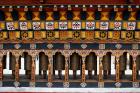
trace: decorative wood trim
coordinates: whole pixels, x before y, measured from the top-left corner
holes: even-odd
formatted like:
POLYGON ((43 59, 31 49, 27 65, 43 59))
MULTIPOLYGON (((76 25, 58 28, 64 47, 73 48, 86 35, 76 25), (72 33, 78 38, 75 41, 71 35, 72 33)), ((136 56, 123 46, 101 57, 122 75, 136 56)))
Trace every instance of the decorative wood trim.
POLYGON ((99 82, 103 82, 103 68, 102 61, 103 57, 99 57, 99 78, 98 76, 99 82))

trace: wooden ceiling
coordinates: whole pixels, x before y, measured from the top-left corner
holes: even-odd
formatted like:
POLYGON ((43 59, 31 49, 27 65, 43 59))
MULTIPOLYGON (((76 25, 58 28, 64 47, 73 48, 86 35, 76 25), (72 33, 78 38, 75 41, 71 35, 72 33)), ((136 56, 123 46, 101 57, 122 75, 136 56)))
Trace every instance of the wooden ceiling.
MULTIPOLYGON (((90 4, 94 5, 99 4, 109 4, 113 5, 117 4, 115 5, 120 4, 127 4, 126 0, 44 0, 44 3, 40 3, 40 0, 0 0, 0 5, 39 5, 43 4, 41 5, 46 4, 53 4, 51 5, 56 4, 85 4, 86 6, 86 4, 90 5, 90 4)), ((133 0, 133 3, 131 4, 135 4, 139 5, 140 4, 140 0, 133 0)))

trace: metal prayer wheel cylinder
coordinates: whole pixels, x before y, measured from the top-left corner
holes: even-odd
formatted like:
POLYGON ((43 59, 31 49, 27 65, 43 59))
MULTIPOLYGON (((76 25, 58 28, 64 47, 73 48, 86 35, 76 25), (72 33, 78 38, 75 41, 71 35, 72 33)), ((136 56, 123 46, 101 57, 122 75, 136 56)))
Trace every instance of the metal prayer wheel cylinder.
MULTIPOLYGON (((130 56, 129 65, 129 67, 132 71, 133 65, 133 58, 134 57, 130 56)), ((136 61, 138 61, 137 58, 136 61)), ((136 65, 137 67, 137 62, 136 65)))
POLYGON ((103 63, 103 70, 111 70, 111 54, 107 53, 104 57, 103 55, 102 65, 103 63))
POLYGON ((86 63, 86 70, 91 70, 89 71, 96 70, 97 70, 97 57, 94 53, 90 53, 86 58, 85 65, 86 63))
POLYGON ((65 68, 65 57, 59 52, 58 51, 54 57, 54 64, 55 70, 64 70, 65 68))
POLYGON ((16 57, 14 55, 10 55, 10 63, 9 61, 10 66, 10 70, 15 70, 16 61, 16 57))
POLYGON ((122 71, 126 70, 126 63, 127 59, 125 55, 121 55, 123 56, 120 56, 119 63, 120 69, 118 70, 122 71))
POLYGON ((80 57, 77 53, 73 53, 70 57, 70 69, 73 70, 80 70, 81 66, 80 63, 81 65, 82 60, 81 55, 80 57))
POLYGON ((24 69, 27 70, 31 70, 32 64, 32 56, 28 55, 26 55, 25 58, 24 65, 25 63, 24 69))
POLYGON ((48 65, 49 63, 48 56, 44 55, 46 54, 42 54, 40 55, 39 56, 39 70, 48 70, 48 65))
POLYGON ((19 63, 19 69, 21 69, 21 56, 19 56, 18 65, 19 63))
POLYGON ((6 58, 7 58, 5 54, 2 59, 3 70, 4 69, 6 69, 6 58))

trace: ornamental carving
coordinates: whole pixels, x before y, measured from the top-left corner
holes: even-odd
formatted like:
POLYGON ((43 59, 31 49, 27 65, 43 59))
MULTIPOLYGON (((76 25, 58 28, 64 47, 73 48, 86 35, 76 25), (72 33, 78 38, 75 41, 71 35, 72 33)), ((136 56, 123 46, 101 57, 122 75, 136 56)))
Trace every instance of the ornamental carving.
POLYGON ((99 44, 99 49, 105 49, 105 44, 99 44))
POLYGON ((2 55, 6 55, 7 51, 8 50, 1 50, 0 53, 0 58, 4 56, 2 55))
POLYGON ((36 44, 30 44, 30 49, 36 49, 36 44))
POLYGON ((131 56, 132 54, 133 58, 137 58, 135 57, 138 56, 140 54, 139 51, 135 50, 131 50, 130 53, 131 56))
POLYGON ((77 50, 77 54, 78 52, 82 57, 86 57, 90 52, 89 50, 79 50, 81 51, 77 50))
POLYGON ((132 49, 137 50, 139 48, 139 44, 132 44, 132 49))
POLYGON ((71 54, 75 51, 71 50, 63 50, 62 53, 65 57, 69 57, 71 55, 73 55, 71 54))
POLYGON ((22 46, 20 44, 16 44, 14 45, 15 49, 18 49, 22 46))
POLYGON ((71 44, 68 43, 64 44, 64 49, 70 49, 70 45, 71 44))
POLYGON ((53 48, 53 44, 49 44, 47 45, 48 49, 52 49, 53 48))
POLYGON ((22 32, 21 35, 22 39, 23 39, 27 40, 28 38, 28 32, 22 32))
POLYGON ((114 50, 113 52, 112 50, 112 55, 117 57, 118 58, 126 51, 124 50, 114 50))
POLYGON ((96 55, 100 57, 103 57, 106 53, 107 51, 102 50, 99 50, 95 51, 96 55))
POLYGON ((3 44, 0 44, 0 49, 3 49, 3 44))
POLYGON ((121 49, 122 47, 122 45, 121 44, 117 44, 114 46, 118 49, 121 49))
POLYGON ((30 54, 35 61, 36 55, 37 57, 38 51, 37 50, 29 50, 28 54, 29 52, 29 56, 30 54))
POLYGON ((87 44, 81 44, 82 49, 86 49, 87 48, 87 44))

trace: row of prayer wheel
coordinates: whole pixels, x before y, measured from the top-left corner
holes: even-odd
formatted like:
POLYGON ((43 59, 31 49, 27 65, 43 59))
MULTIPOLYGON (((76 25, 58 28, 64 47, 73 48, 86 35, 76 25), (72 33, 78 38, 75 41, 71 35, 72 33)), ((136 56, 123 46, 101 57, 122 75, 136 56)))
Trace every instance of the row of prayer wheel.
MULTIPOLYGON (((73 79, 76 79, 77 77, 77 70, 81 70, 81 76, 82 74, 82 56, 75 52, 69 57, 68 63, 68 68, 69 70, 73 70, 73 79)), ((66 64, 65 56, 60 53, 61 52, 56 52, 54 56, 53 54, 53 72, 52 72, 55 78, 55 71, 58 70, 58 75, 59 79, 62 79, 62 70, 65 70, 65 62, 66 64)), ((97 57, 95 53, 93 52, 90 53, 90 54, 86 56, 85 61, 85 70, 88 70, 88 75, 89 79, 92 79, 93 75, 92 76, 92 71, 94 71, 94 75, 97 76, 97 57)), ((106 79, 111 75, 111 53, 109 52, 104 55, 101 61, 102 65, 103 74, 103 78, 106 79)), ((43 75, 44 79, 47 78, 47 74, 49 62, 49 59, 47 55, 44 55, 46 54, 42 52, 40 53, 39 54, 39 75, 41 75, 43 71, 43 75)), ((32 56, 25 52, 24 52, 22 56, 24 59, 24 69, 26 73, 25 73, 29 78, 31 77, 32 63, 32 56)), ((126 68, 128 57, 127 59, 127 54, 126 52, 124 53, 119 58, 119 73, 120 79, 124 77, 126 68)), ((12 70, 12 74, 15 75, 16 65, 16 57, 10 53, 10 59, 9 66, 9 70, 12 70)), ((137 78, 138 76, 138 72, 140 69, 140 55, 138 55, 135 62, 136 64, 136 68, 137 78)), ((130 54, 129 61, 129 69, 133 70, 133 58, 130 54)), ((4 55, 2 61, 3 70, 4 69, 6 69, 6 55, 4 55)), ((21 69, 21 55, 19 58, 19 69, 21 69)), ((115 64, 115 68, 116 70, 116 66, 115 64)), ((114 62, 117 63, 117 61, 114 62)))

